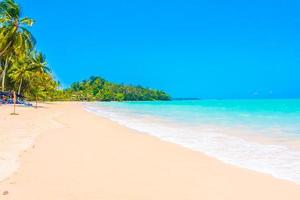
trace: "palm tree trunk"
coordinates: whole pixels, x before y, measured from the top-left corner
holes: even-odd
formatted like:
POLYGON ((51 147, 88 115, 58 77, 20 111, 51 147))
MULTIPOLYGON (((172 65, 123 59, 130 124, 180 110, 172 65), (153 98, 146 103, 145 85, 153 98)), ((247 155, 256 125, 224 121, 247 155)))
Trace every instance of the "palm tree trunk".
POLYGON ((10 41, 6 47, 5 46, 4 51, 3 49, 0 53, 0 57, 4 54, 11 45, 12 43, 12 41, 10 41))
POLYGON ((36 104, 35 108, 37 109, 38 105, 38 98, 36 94, 36 104))
POLYGON ((22 94, 21 93, 21 90, 23 79, 21 78, 18 90, 18 95, 22 94))
POLYGON ((5 90, 5 83, 6 73, 8 66, 8 58, 6 58, 5 63, 4 69, 2 73, 2 92, 6 91, 5 90))

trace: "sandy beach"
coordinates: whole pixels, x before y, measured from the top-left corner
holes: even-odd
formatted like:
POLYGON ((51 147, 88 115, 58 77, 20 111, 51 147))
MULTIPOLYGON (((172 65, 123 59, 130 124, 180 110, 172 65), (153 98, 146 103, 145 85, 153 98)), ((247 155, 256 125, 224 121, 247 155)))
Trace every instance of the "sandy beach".
POLYGON ((287 181, 276 179, 267 175, 229 165, 207 156, 158 139, 129 129, 109 120, 85 111, 80 103, 48 103, 37 109, 31 108, 17 108, 18 116, 10 116, 12 107, 6 106, 0 106, 0 134, 24 134, 37 135, 34 141, 27 150, 20 155, 20 165, 14 173, 0 183, 0 199, 9 200, 102 200, 155 200, 159 199, 182 200, 196 200, 203 199, 214 200, 269 199, 287 200, 300 199, 300 185, 287 181))

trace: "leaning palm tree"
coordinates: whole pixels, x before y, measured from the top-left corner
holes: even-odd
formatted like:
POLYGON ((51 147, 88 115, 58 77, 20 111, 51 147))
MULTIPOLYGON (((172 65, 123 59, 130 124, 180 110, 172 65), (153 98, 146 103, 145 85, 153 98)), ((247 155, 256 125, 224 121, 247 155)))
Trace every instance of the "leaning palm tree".
POLYGON ((27 28, 32 26, 34 22, 32 19, 26 17, 21 19, 21 11, 19 5, 13 0, 4 0, 0 2, 0 36, 1 40, 0 45, 0 63, 2 63, 2 91, 6 90, 5 89, 5 83, 6 73, 8 69, 11 60, 15 60, 19 56, 25 52, 25 51, 32 50, 35 44, 35 40, 34 38, 27 28))

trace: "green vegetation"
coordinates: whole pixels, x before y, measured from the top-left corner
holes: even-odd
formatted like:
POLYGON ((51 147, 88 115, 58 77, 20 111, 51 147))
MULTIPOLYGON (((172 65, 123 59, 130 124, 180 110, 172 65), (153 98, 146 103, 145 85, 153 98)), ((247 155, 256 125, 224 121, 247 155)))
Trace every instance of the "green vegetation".
POLYGON ((30 27, 34 25, 34 20, 27 17, 21 16, 21 11, 19 5, 13 0, 2 0, 0 3, 0 69, 1 91, 14 91, 24 96, 29 100, 42 100, 53 101, 57 100, 94 101, 132 101, 169 100, 170 98, 167 94, 161 91, 147 89, 140 86, 134 86, 111 83, 99 77, 91 77, 90 79, 72 84, 70 88, 63 90, 59 88, 59 84, 54 78, 43 54, 35 49, 36 40, 30 32, 30 27))
POLYGON ((20 8, 14 0, 4 0, 0 2, 0 69, 1 91, 17 91, 18 94, 23 94, 30 100, 36 99, 34 100, 42 99, 50 93, 56 90, 58 85, 51 74, 46 62, 44 55, 41 53, 36 51, 35 46, 36 41, 28 29, 34 24, 34 20, 27 17, 22 17, 20 8))
POLYGON ((100 101, 142 101, 165 100, 169 100, 171 97, 164 92, 159 90, 155 90, 147 89, 143 87, 139 86, 133 86, 121 84, 117 84, 109 82, 100 77, 91 77, 90 79, 80 82, 73 83, 70 88, 65 90, 63 94, 67 95, 67 99, 74 100, 100 101))

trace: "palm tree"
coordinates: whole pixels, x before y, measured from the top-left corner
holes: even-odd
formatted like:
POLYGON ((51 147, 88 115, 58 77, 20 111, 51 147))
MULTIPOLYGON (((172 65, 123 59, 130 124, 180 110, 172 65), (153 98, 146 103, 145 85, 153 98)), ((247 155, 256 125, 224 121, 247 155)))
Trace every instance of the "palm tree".
POLYGON ((28 58, 25 56, 20 57, 22 58, 17 58, 19 59, 12 62, 13 63, 9 71, 8 76, 12 79, 15 84, 19 84, 18 90, 18 94, 22 93, 21 92, 22 86, 24 80, 28 80, 30 77, 30 69, 31 67, 28 58))
POLYGON ((34 52, 31 52, 32 67, 33 66, 35 70, 40 71, 42 73, 50 73, 50 68, 48 67, 48 63, 46 61, 46 57, 40 52, 32 51, 34 52))
POLYGON ((40 100, 40 98, 45 99, 46 99, 48 94, 56 90, 57 86, 57 84, 53 79, 52 75, 49 73, 44 73, 40 71, 37 71, 32 73, 33 75, 29 83, 30 87, 30 91, 32 98, 33 96, 36 102, 36 109, 37 107, 38 100, 40 100))
POLYGON ((54 80, 51 73, 47 63, 45 57, 42 53, 38 53, 34 51, 33 51, 30 56, 31 60, 30 66, 28 74, 29 74, 28 87, 29 91, 35 98, 36 103, 36 107, 37 109, 37 104, 40 97, 44 97, 42 98, 45 99, 49 93, 55 91, 57 87, 57 83, 54 80))
POLYGON ((43 54, 34 51, 29 54, 24 54, 15 61, 14 61, 12 66, 9 72, 9 76, 14 82, 18 84, 18 93, 20 96, 22 87, 23 82, 25 82, 29 83, 33 78, 36 74, 38 72, 43 74, 44 73, 50 73, 50 69, 48 68, 47 63, 43 54))
POLYGON ((13 0, 3 0, 0 4, 0 40, 1 38, 0 47, 0 63, 2 63, 2 91, 6 90, 5 89, 5 83, 6 73, 8 69, 11 60, 15 60, 15 57, 17 57, 25 51, 31 51, 36 43, 34 38, 27 28, 32 26, 34 22, 33 20, 27 17, 21 18, 21 11, 19 5, 13 0))

